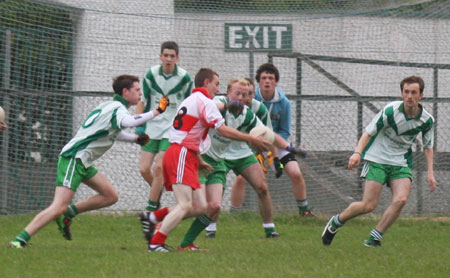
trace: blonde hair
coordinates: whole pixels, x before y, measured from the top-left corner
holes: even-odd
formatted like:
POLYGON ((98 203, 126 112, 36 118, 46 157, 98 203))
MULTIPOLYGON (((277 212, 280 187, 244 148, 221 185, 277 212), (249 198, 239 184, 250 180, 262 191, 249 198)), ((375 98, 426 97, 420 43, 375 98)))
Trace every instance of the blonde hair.
POLYGON ((239 83, 241 85, 246 86, 250 86, 250 82, 244 78, 231 78, 228 83, 227 88, 227 92, 231 90, 231 88, 235 83, 239 83))

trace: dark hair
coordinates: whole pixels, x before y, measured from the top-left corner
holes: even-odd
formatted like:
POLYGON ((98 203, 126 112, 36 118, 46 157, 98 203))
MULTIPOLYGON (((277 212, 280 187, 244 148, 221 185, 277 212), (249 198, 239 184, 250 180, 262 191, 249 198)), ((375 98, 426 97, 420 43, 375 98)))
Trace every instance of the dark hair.
POLYGON ((170 49, 175 50, 177 57, 179 53, 179 49, 178 44, 174 41, 166 41, 161 44, 161 54, 163 53, 164 49, 170 49))
POLYGON ((215 75, 219 76, 216 72, 209 68, 200 68, 196 75, 195 74, 194 84, 195 82, 195 87, 203 87, 204 83, 205 80, 207 79, 211 81, 213 80, 214 76, 215 75))
POLYGON ((266 72, 270 74, 274 74, 276 82, 280 81, 279 80, 279 72, 278 70, 274 65, 269 63, 265 63, 259 67, 256 73, 256 81, 259 82, 260 77, 263 72, 266 72))
POLYGON ((129 89, 132 87, 135 82, 139 82, 139 78, 137 76, 125 74, 115 77, 113 80, 113 89, 115 94, 122 95, 123 90, 124 88, 129 89))
POLYGON ((424 82, 422 78, 418 76, 410 76, 403 79, 400 84, 401 91, 403 91, 404 84, 410 84, 415 83, 419 84, 420 89, 420 93, 423 93, 424 89, 424 82))

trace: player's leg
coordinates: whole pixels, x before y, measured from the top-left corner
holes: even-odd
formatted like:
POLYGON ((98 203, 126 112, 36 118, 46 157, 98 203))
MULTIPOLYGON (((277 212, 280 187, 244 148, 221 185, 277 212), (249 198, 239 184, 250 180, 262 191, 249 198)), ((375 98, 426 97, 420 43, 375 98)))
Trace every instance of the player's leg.
POLYGON ((236 212, 240 210, 244 201, 245 195, 245 185, 247 184, 247 180, 241 175, 237 175, 235 180, 232 186, 231 191, 231 197, 230 199, 231 203, 230 212, 236 212))
POLYGON ((265 176, 261 167, 257 161, 250 165, 239 173, 247 180, 257 193, 258 197, 259 210, 263 220, 263 227, 267 238, 275 237, 279 237, 279 234, 275 230, 275 225, 273 221, 273 210, 271 198, 268 188, 265 176))
POLYGON ((117 191, 113 187, 110 181, 102 174, 98 172, 95 176, 83 182, 90 187, 98 193, 83 200, 76 203, 75 206, 79 213, 98 209, 110 206, 117 202, 119 197, 117 191))
POLYGON ((171 211, 167 214, 162 222, 160 230, 152 237, 151 242, 149 246, 149 251, 159 251, 166 252, 168 251, 165 246, 165 242, 167 237, 170 233, 181 221, 188 213, 192 208, 192 196, 193 190, 190 186, 182 184, 173 184, 172 187, 176 201, 176 204, 171 211))
POLYGON ((156 158, 155 166, 154 164, 153 171, 153 183, 150 190, 149 203, 154 204, 156 204, 156 206, 153 211, 159 208, 159 203, 164 184, 163 175, 163 160, 165 153, 165 151, 159 151, 156 155, 155 160, 156 158))
POLYGON ((392 193, 392 199, 391 203, 385 211, 382 216, 375 228, 371 230, 369 238, 363 243, 367 246, 380 246, 383 235, 387 230, 395 221, 399 216, 409 197, 411 186, 411 178, 402 178, 390 181, 390 186, 392 193))
POLYGON ((363 196, 362 201, 354 202, 349 205, 344 211, 339 214, 332 216, 327 223, 323 231, 322 236, 322 241, 324 245, 330 245, 333 239, 339 228, 345 224, 345 222, 357 216, 371 212, 375 209, 378 203, 378 200, 381 193, 383 184, 379 182, 371 180, 366 180, 364 188, 363 196))
POLYGON ((141 148, 141 151, 139 165, 139 170, 141 175, 150 187, 149 200, 147 205, 145 209, 145 211, 152 211, 156 210, 156 208, 157 204, 155 204, 150 201, 151 199, 151 190, 153 182, 153 175, 151 170, 155 156, 156 153, 154 145, 154 140, 150 140, 150 142, 141 148))
POLYGON ((33 219, 17 237, 7 246, 17 248, 25 247, 28 242, 34 234, 36 234, 39 230, 64 213, 72 199, 75 193, 76 192, 66 187, 58 186, 55 189, 54 198, 50 206, 45 209, 36 215, 33 219))
POLYGON ((308 207, 307 193, 307 189, 305 181, 296 158, 292 153, 287 152, 284 150, 279 150, 279 154, 281 158, 280 161, 284 165, 284 169, 286 173, 290 178, 294 196, 296 200, 299 211, 300 216, 313 216, 311 212, 308 207))
POLYGON ((188 250, 199 251, 203 250, 193 243, 198 236, 212 221, 213 217, 217 217, 219 213, 221 208, 223 189, 223 184, 218 184, 208 184, 206 187, 206 199, 207 201, 206 214, 199 216, 195 219, 186 233, 183 240, 178 248, 180 250, 188 250))

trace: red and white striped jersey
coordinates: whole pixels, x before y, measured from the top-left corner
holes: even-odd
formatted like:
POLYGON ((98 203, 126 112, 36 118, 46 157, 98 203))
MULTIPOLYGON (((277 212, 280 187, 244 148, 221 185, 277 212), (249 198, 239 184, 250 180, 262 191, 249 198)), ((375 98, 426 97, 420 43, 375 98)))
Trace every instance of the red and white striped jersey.
POLYGON ((206 90, 201 88, 196 88, 191 95, 187 98, 179 105, 177 113, 174 119, 173 124, 170 130, 169 141, 171 143, 177 143, 191 150, 198 152, 201 141, 205 139, 207 136, 209 128, 219 128, 225 121, 217 107, 206 90))

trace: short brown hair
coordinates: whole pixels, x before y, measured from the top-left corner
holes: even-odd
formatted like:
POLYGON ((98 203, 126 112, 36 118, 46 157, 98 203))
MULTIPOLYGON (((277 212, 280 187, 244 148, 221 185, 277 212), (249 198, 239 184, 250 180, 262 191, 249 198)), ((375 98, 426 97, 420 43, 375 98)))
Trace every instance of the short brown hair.
POLYGON ((272 64, 268 63, 265 63, 259 67, 256 73, 256 81, 259 82, 260 77, 263 72, 266 72, 270 74, 274 74, 276 82, 278 82, 280 77, 278 69, 272 64))
POLYGON ((424 89, 424 82, 422 78, 418 76, 411 76, 404 78, 400 83, 401 93, 403 90, 404 84, 410 84, 415 83, 419 84, 420 89, 420 93, 423 93, 424 89))
POLYGON ((137 76, 125 74, 115 77, 113 80, 113 89, 115 94, 122 95, 123 90, 124 88, 129 89, 132 87, 135 82, 139 82, 139 78, 137 76))
POLYGON ((214 76, 214 75, 219 76, 216 72, 209 68, 200 68, 196 75, 195 74, 194 84, 195 82, 195 87, 203 87, 204 83, 205 80, 207 79, 211 81, 213 80, 214 76))
POLYGON ((170 49, 175 50, 177 57, 179 53, 179 48, 178 44, 174 41, 166 41, 161 44, 161 49, 160 53, 162 54, 165 48, 166 49, 170 49))

